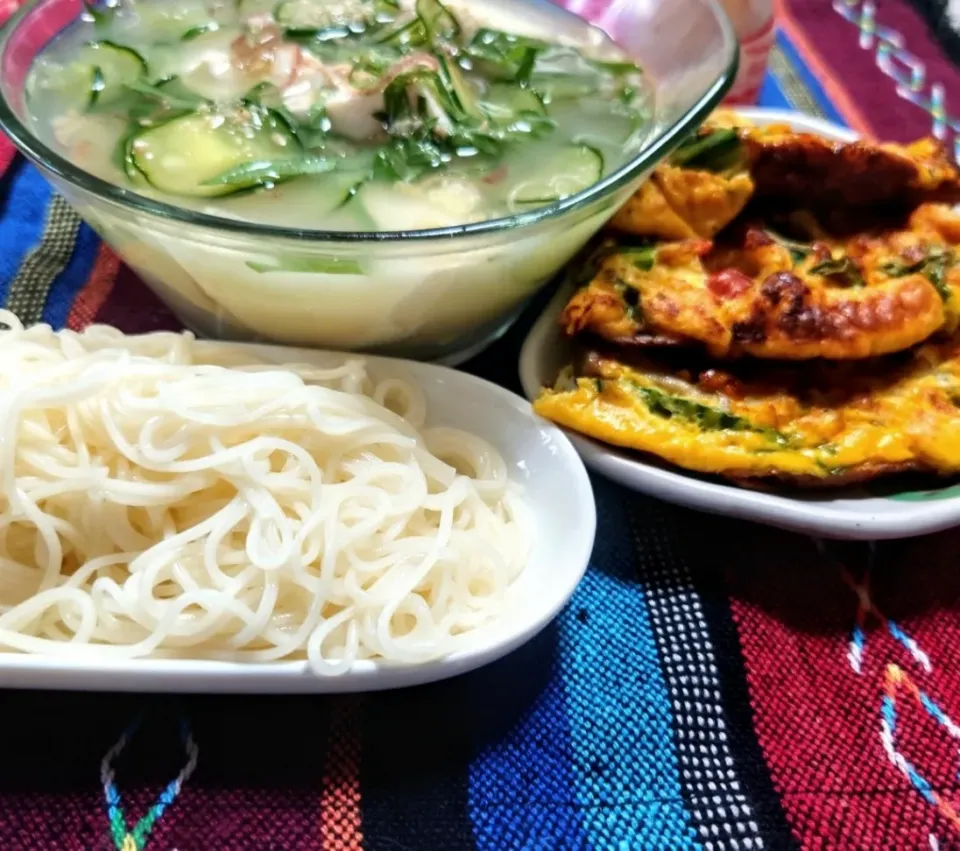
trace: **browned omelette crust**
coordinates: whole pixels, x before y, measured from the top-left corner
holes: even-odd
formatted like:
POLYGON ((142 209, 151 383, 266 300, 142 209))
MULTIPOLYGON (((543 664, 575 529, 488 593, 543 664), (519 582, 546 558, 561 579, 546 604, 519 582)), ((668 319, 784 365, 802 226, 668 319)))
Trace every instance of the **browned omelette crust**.
POLYGON ((948 475, 960 473, 960 338, 955 336, 940 343, 928 343, 912 351, 861 363, 819 363, 797 366, 750 362, 719 370, 707 364, 693 365, 635 354, 630 359, 595 352, 577 371, 578 377, 563 376, 555 388, 544 388, 534 405, 537 412, 563 426, 614 445, 651 454, 688 470, 719 475, 750 485, 774 481, 802 487, 836 487, 908 470, 948 475))
POLYGON ((710 237, 718 233, 739 215, 752 197, 754 185, 748 173, 739 173, 728 176, 701 170, 691 170, 667 165, 659 167, 617 213, 609 224, 611 228, 627 233, 669 240, 710 237))
POLYGON ((779 484, 802 489, 832 489, 860 484, 874 480, 900 474, 923 471, 922 466, 914 462, 890 463, 879 462, 873 463, 869 462, 838 471, 828 476, 782 474, 775 470, 771 470, 768 475, 754 475, 742 476, 735 473, 726 474, 724 477, 744 487, 757 490, 774 490, 773 485, 779 484))
POLYGON ((815 358, 860 359, 903 350, 956 325, 960 294, 960 271, 952 252, 960 240, 960 219, 949 209, 935 204, 918 207, 904 228, 840 239, 823 239, 811 243, 802 259, 774 234, 761 228, 747 228, 737 239, 722 246, 699 240, 660 244, 651 249, 654 260, 639 264, 637 249, 617 250, 601 260, 591 281, 573 294, 560 319, 567 336, 589 334, 622 345, 702 344, 714 357, 728 358, 745 354, 764 359, 805 360, 815 358), (934 263, 923 264, 926 257, 938 257, 934 263))
POLYGON ((834 213, 840 208, 894 207, 906 210, 928 202, 960 203, 960 172, 941 143, 929 137, 908 145, 880 144, 865 141, 839 142, 808 133, 793 132, 788 125, 751 126, 728 112, 717 112, 700 128, 699 137, 721 130, 736 130, 743 153, 736 164, 719 172, 703 168, 662 164, 612 219, 610 228, 628 234, 666 240, 712 238, 738 217, 752 200, 756 204, 786 203, 834 213))
POLYGON ((882 144, 867 141, 839 142, 808 133, 796 133, 784 125, 770 125, 763 128, 745 128, 740 131, 740 137, 747 153, 748 169, 755 185, 755 198, 769 197, 796 203, 808 208, 836 205, 863 207, 894 203, 908 208, 923 203, 939 202, 953 204, 960 202, 960 173, 943 145, 935 139, 925 138, 908 145, 882 144))

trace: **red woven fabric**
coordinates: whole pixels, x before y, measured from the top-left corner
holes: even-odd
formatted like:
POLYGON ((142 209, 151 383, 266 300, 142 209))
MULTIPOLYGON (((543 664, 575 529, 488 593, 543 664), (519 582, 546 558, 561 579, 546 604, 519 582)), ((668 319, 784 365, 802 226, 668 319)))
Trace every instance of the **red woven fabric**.
POLYGON ((757 532, 743 550, 743 561, 729 574, 734 616, 738 627, 755 716, 755 728, 788 819, 806 848, 952 848, 960 843, 952 801, 958 790, 958 731, 932 717, 909 687, 912 683, 949 716, 960 719, 960 659, 954 649, 960 645, 960 578, 953 555, 960 541, 956 533, 903 544, 885 544, 875 551, 862 547, 829 547, 825 554, 812 543, 769 532, 757 532), (883 704, 887 695, 893 695, 897 720, 893 741, 884 745, 883 704), (943 802, 929 801, 924 789, 894 760, 899 755, 943 802), (862 643, 855 637, 858 624, 864 630, 862 643))

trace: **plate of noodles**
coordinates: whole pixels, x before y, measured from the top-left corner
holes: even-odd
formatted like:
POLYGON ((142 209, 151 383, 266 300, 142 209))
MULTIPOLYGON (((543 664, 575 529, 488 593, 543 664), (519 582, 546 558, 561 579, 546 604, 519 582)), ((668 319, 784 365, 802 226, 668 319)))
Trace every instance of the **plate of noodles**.
POLYGON ((190 334, 158 333, 131 337, 106 326, 54 333, 47 325, 24 329, 13 315, 3 310, 0 355, 0 687, 227 692, 348 692, 402 687, 453 676, 491 662, 528 641, 558 614, 584 574, 593 544, 597 517, 589 478, 572 445, 558 428, 533 416, 526 401, 481 379, 434 365, 325 352, 196 341, 190 334))

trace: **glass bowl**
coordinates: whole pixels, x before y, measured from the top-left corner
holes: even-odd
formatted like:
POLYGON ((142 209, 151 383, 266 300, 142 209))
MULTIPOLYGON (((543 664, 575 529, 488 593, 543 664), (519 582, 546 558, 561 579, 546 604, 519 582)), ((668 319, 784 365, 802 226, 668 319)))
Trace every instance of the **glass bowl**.
MULTIPOLYGON (((571 258, 633 192, 649 172, 717 105, 736 75, 738 50, 729 21, 714 0, 621 0, 588 4, 583 16, 607 32, 642 66, 653 87, 653 121, 641 148, 624 165, 588 189, 552 205, 510 217, 456 227, 402 232, 324 232, 255 224, 199 213, 139 195, 86 173, 47 146, 34 133, 24 106, 24 82, 36 54, 83 12, 82 0, 31 0, 0 31, 0 126, 89 224, 192 330, 206 337, 370 352, 422 359, 462 360, 504 331, 529 298, 571 258)), ((579 23, 574 15, 545 0, 485 0, 492 4, 525 5, 525 17, 546 16, 551 30, 558 35, 579 23)))

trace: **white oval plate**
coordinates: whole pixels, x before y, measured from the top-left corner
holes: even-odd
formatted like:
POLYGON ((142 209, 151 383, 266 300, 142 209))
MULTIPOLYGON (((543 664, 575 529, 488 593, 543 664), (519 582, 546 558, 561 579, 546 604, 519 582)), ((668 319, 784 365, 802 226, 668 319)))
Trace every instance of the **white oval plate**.
MULTIPOLYGON (((880 497, 852 488, 835 492, 778 494, 753 491, 679 471, 648 456, 632 453, 571 433, 570 437, 588 467, 634 490, 674 503, 711 513, 751 520, 786 529, 827 538, 872 540, 902 538, 931 533, 960 524, 960 486, 880 497)), ((524 392, 532 401, 542 386, 552 384, 559 370, 569 363, 569 353, 559 332, 558 318, 570 293, 562 291, 555 297, 529 333, 521 351, 519 369, 524 392)), ((758 108, 737 110, 757 124, 786 123, 799 130, 845 141, 856 139, 856 133, 818 119, 791 112, 758 108)))
MULTIPOLYGON (((255 664, 206 661, 143 659, 124 661, 97 661, 0 652, 0 687, 156 692, 255 693, 339 693, 383 690, 411 686, 455 676, 499 659, 531 639, 555 617, 573 593, 587 567, 595 538, 596 512, 590 480, 580 459, 563 431, 535 416, 526 400, 485 380, 441 366, 380 357, 363 357, 370 375, 379 381, 393 376, 417 382, 427 395, 428 426, 441 425, 463 429, 483 437, 503 454, 511 478, 521 484, 534 521, 532 558, 512 588, 516 593, 506 614, 486 630, 478 631, 475 647, 425 664, 402 666, 363 660, 346 674, 325 677, 312 673, 302 661, 255 664)), ((250 350, 252 360, 282 363, 338 364, 354 355, 261 345, 230 345, 250 350)))

